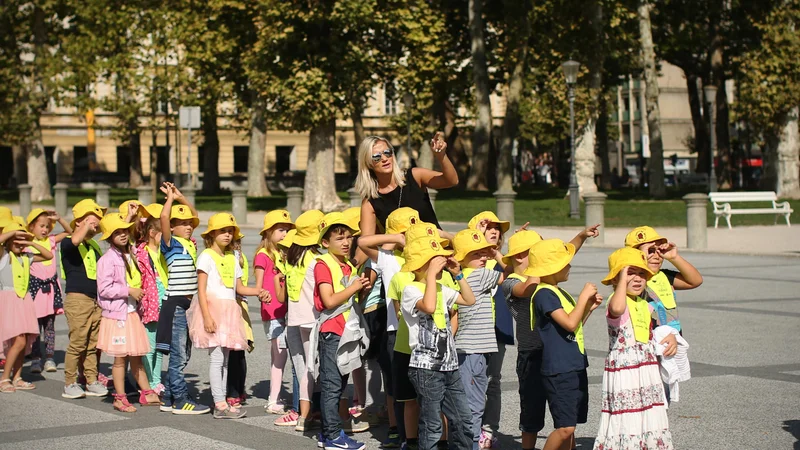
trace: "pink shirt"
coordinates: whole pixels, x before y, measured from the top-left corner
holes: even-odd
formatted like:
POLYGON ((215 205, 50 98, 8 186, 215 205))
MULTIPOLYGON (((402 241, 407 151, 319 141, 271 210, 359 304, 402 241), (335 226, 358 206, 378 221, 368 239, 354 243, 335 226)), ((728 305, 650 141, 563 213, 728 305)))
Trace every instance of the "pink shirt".
MULTIPOLYGON (((279 272, 275 265, 273 260, 265 253, 257 253, 254 263, 256 268, 264 270, 262 288, 268 291, 272 297, 272 301, 268 303, 261 303, 261 313, 262 321, 277 319, 281 319, 285 317, 288 309, 286 303, 282 303, 276 300, 277 296, 274 278, 279 272)), ((285 284, 281 282, 281 287, 285 284)))
POLYGON ((118 320, 124 320, 127 318, 128 306, 129 287, 127 283, 125 263, 123 259, 123 255, 118 251, 112 248, 105 253, 97 262, 97 289, 98 295, 97 302, 101 309, 101 313, 102 317, 118 320))
MULTIPOLYGON (((31 264, 30 271, 31 276, 44 280, 48 279, 56 275, 58 265, 59 257, 57 253, 58 245, 56 244, 55 237, 51 235, 48 239, 50 244, 49 248, 55 257, 46 265, 42 262, 34 262, 31 264)), ((41 318, 50 315, 55 314, 54 305, 54 291, 50 288, 50 292, 46 293, 41 290, 39 290, 34 300, 37 318, 41 318)))

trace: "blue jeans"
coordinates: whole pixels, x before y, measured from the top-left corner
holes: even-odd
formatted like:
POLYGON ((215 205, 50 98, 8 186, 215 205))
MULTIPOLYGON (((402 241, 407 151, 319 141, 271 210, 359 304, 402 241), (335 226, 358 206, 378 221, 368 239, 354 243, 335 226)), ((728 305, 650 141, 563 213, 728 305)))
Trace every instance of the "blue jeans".
POLYGON ((183 373, 191 355, 191 342, 189 338, 186 314, 186 309, 180 306, 176 306, 172 326, 172 340, 171 342, 168 366, 166 387, 164 395, 167 400, 172 399, 173 404, 185 400, 188 396, 188 387, 183 373))
POLYGON ((293 408, 296 412, 300 413, 300 408, 299 404, 300 400, 299 397, 299 382, 295 368, 293 363, 292 365, 293 393, 293 408))
POLYGON ((492 354, 468 354, 458 353, 459 366, 459 370, 463 383, 467 401, 471 412, 472 439, 474 444, 472 448, 477 449, 481 432, 482 420, 484 413, 486 401, 486 394, 488 385, 487 368, 487 356, 492 354))
POLYGON ((341 375, 337 363, 336 356, 341 337, 332 332, 320 333, 319 342, 319 380, 321 391, 321 407, 322 431, 324 438, 333 440, 338 437, 342 428, 341 418, 339 414, 339 403, 344 389, 348 382, 348 375, 341 375))
POLYGON ((417 392, 420 412, 419 421, 419 449, 430 450, 436 449, 443 430, 441 412, 447 417, 449 430, 449 448, 468 449, 473 447, 472 418, 467 402, 463 384, 459 371, 442 372, 411 367, 408 372, 409 377, 417 392))

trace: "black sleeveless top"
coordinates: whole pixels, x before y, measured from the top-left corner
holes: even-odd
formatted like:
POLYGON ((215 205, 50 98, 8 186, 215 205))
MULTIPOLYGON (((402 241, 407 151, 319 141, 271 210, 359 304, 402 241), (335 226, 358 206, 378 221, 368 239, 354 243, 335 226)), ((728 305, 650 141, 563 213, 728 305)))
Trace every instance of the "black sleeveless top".
POLYGON ((379 194, 378 198, 369 200, 374 210, 376 217, 376 222, 383 229, 385 229, 386 220, 391 212, 401 207, 409 207, 418 211, 421 220, 435 225, 437 229, 441 229, 432 206, 430 200, 427 190, 422 188, 413 177, 411 170, 404 172, 405 186, 401 188, 399 186, 390 192, 385 194, 379 194))

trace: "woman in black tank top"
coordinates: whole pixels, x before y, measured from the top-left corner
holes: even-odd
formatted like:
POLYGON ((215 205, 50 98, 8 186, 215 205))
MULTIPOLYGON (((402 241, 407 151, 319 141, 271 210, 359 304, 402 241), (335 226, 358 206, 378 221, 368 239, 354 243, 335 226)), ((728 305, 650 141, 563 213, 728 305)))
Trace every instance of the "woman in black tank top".
POLYGON ((430 143, 435 157, 441 164, 442 172, 421 168, 414 168, 404 172, 400 169, 395 157, 395 151, 387 139, 375 136, 368 137, 360 144, 358 158, 359 172, 354 186, 362 197, 361 218, 360 227, 363 236, 376 234, 377 223, 383 230, 387 216, 399 207, 409 207, 418 211, 421 220, 432 223, 440 227, 428 195, 427 188, 438 189, 445 189, 458 184, 458 175, 452 163, 446 155, 446 144, 442 138, 441 133, 437 133, 430 143))

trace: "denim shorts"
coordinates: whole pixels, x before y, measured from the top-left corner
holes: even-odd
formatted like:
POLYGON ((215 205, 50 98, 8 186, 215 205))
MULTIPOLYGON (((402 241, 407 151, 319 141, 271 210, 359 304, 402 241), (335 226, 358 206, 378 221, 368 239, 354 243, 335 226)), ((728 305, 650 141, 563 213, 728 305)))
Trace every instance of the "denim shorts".
POLYGON ((586 423, 588 412, 588 379, 586 369, 579 371, 563 373, 550 376, 543 376, 542 381, 546 394, 553 422, 555 428, 562 428, 573 427, 579 424, 586 423))
POLYGON ((274 319, 267 321, 262 322, 263 327, 268 340, 279 339, 285 339, 285 319, 274 319))

